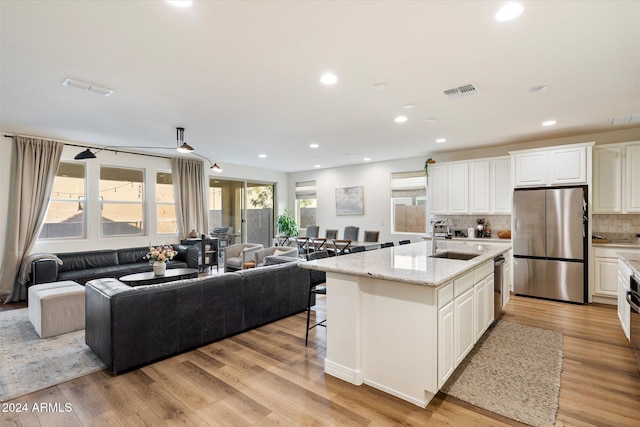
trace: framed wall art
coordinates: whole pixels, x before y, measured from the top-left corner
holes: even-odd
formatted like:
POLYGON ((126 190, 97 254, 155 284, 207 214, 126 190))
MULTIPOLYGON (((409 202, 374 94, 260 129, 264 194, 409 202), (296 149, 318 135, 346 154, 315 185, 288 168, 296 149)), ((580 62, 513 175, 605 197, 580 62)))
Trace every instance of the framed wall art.
POLYGON ((336 210, 336 215, 342 216, 343 215, 364 215, 364 187, 360 186, 354 187, 336 188, 335 192, 336 210))

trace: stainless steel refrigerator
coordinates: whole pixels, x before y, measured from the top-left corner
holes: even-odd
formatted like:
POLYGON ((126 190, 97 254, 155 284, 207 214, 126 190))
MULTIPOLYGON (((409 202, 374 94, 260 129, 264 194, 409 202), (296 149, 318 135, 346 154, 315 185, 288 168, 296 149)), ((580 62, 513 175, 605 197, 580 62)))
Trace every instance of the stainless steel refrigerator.
POLYGON ((514 226, 512 232, 512 240, 514 259, 514 290, 516 294, 581 303, 587 302, 587 209, 586 186, 574 187, 523 189, 514 189, 513 206, 514 226))

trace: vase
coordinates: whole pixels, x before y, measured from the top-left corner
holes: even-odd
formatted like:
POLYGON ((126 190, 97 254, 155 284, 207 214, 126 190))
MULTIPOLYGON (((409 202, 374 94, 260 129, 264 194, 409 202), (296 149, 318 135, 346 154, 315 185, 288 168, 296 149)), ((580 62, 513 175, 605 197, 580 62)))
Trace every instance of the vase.
POLYGON ((153 271, 155 276, 163 276, 165 275, 166 267, 166 262, 156 261, 153 264, 153 271))

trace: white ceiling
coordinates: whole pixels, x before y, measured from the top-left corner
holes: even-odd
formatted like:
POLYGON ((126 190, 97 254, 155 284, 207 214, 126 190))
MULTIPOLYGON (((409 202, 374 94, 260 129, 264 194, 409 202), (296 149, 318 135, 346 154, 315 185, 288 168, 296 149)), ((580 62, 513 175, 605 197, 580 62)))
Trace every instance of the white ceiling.
POLYGON ((4 1, 0 2, 1 35, 0 92, 0 127, 1 131, 96 145, 176 146, 175 127, 185 127, 185 141, 215 162, 260 167, 287 172, 360 163, 365 156, 377 161, 426 155, 434 153, 631 127, 611 124, 613 118, 640 114, 640 1, 524 1, 524 14, 514 21, 499 23, 492 18, 504 1, 195 1, 190 9, 178 9, 163 1, 4 1), (116 91, 108 98, 61 85, 65 77, 82 80, 116 91), (477 95, 449 100, 442 91, 471 82, 480 89, 477 95), (319 77, 330 69, 340 78, 336 86, 320 85, 319 77), (547 85, 549 89, 536 93, 526 93, 535 85, 547 85), (400 125, 392 119, 402 113, 410 120, 400 125), (541 127, 542 121, 555 118, 557 126, 541 127), (373 90, 372 85, 382 82, 386 90, 373 90), (443 145, 433 142, 441 136, 448 140, 443 145), (313 141, 321 146, 314 151, 308 147, 313 141), (403 109, 404 104, 416 104, 414 109, 403 109))

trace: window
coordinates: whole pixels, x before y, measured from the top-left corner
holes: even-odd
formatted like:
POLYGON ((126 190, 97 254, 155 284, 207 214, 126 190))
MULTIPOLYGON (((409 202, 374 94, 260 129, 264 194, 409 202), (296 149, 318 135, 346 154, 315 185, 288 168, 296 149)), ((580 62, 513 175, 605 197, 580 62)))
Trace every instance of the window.
POLYGON ((157 172, 156 175, 157 229, 157 234, 177 234, 177 227, 175 203, 172 179, 172 174, 167 172, 157 172))
POLYGON ((101 166, 100 171, 101 228, 103 236, 136 235, 142 235, 144 231, 144 171, 137 169, 129 169, 105 166, 101 166))
POLYGON ((426 233, 426 183, 424 171, 417 171, 413 172, 400 172, 391 174, 391 197, 392 233, 418 233, 422 234, 426 233))
POLYGON ((316 195, 316 181, 305 181, 303 182, 296 182, 296 188, 295 192, 296 196, 296 220, 300 229, 305 229, 307 226, 316 224, 316 208, 317 204, 316 195))
POLYGON ((86 217, 85 190, 86 186, 85 171, 85 163, 70 163, 62 162, 59 166, 56 176, 48 209, 39 238, 44 239, 75 238, 81 238, 85 236, 86 224, 86 217))

